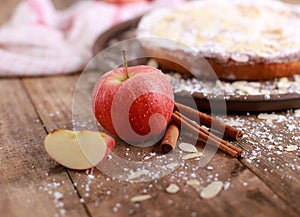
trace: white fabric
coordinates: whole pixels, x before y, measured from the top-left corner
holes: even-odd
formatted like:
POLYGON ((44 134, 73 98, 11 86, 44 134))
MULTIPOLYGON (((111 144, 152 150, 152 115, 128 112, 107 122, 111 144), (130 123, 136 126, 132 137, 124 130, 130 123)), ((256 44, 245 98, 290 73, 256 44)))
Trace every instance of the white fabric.
POLYGON ((0 76, 22 76, 45 75, 62 74, 71 73, 83 69, 93 55, 91 49, 95 40, 99 35, 110 27, 114 25, 142 14, 146 11, 156 7, 176 4, 183 2, 180 0, 159 0, 150 2, 146 1, 118 5, 107 3, 103 1, 79 1, 63 11, 56 10, 50 0, 27 0, 22 2, 16 9, 13 15, 9 21, 0 27, 0 76))

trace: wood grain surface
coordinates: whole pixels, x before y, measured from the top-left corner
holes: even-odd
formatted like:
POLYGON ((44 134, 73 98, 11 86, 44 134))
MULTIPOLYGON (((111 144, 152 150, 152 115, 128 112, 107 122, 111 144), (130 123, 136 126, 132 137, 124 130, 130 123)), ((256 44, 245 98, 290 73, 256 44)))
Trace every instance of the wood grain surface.
POLYGON ((0 139, 1 147, 0 156, 1 162, 0 185, 0 208, 1 216, 53 216, 66 211, 66 216, 85 216, 87 215, 83 205, 80 202, 77 193, 74 189, 68 174, 65 169, 53 163, 43 148, 43 139, 46 135, 44 127, 29 96, 24 88, 23 82, 18 79, 12 79, 8 80, 2 79, 0 82, 1 102, 0 100, 1 114, 1 124, 0 139), (64 199, 62 202, 59 195, 64 195, 64 199))
MULTIPOLYGON (((80 86, 75 86, 82 77, 78 74, 64 76, 0 79, 0 189, 0 216, 8 217, 39 216, 51 217, 56 216, 97 216, 101 217, 114 216, 147 216, 151 217, 170 216, 186 216, 190 217, 203 216, 227 216, 264 217, 299 216, 300 192, 300 166, 299 162, 300 116, 291 111, 276 112, 280 119, 270 122, 266 120, 258 119, 258 114, 242 114, 217 117, 224 121, 238 122, 245 131, 245 136, 241 141, 233 144, 240 146, 245 152, 245 156, 240 159, 234 159, 218 151, 207 165, 201 167, 198 161, 194 159, 183 161, 179 159, 178 166, 175 171, 160 178, 142 182, 125 181, 115 178, 96 168, 85 171, 68 170, 54 162, 44 151, 43 140, 48 133, 57 128, 72 129, 74 125, 74 113, 80 116, 80 120, 86 120, 85 124, 80 126, 84 128, 90 128, 93 122, 90 116, 90 98, 92 84, 95 80, 96 73, 91 72, 86 78, 87 88, 80 92, 80 86), (220 180, 227 186, 215 197, 208 200, 202 199, 199 195, 200 191, 214 180, 220 180), (150 199, 139 203, 134 203, 129 200, 132 196, 146 194, 152 195, 150 199), (181 188, 177 194, 166 193, 166 187, 171 183, 175 183, 181 188), (201 184, 195 189, 187 185, 187 180, 197 179, 201 184), (298 150, 290 152, 286 151, 288 145, 298 145, 298 150)), ((145 148, 132 147, 118 140, 114 152, 120 157, 134 161, 149 162, 162 156, 156 146, 145 148)), ((3 23, 18 1, 12 1, 4 0, 0 8, 0 23, 3 23)), ((63 8, 73 1, 54 1, 58 8, 63 8)), ((189 136, 181 135, 181 141, 189 142, 189 136)), ((203 151, 203 145, 199 141, 196 146, 199 151, 203 151)), ((111 170, 127 169, 121 165, 111 170)))

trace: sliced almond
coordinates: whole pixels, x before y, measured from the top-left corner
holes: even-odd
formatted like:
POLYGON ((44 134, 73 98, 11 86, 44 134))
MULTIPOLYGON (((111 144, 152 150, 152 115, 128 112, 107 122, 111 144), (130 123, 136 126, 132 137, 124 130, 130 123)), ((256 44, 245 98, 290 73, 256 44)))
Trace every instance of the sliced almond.
POLYGON ((180 189, 178 185, 172 183, 172 184, 169 185, 166 189, 167 192, 173 194, 177 193, 180 189))
POLYGON ((188 185, 196 189, 197 189, 197 187, 201 184, 199 183, 201 182, 196 179, 192 179, 190 180, 189 180, 185 183, 188 185))
POLYGON ((236 81, 231 84, 233 88, 238 89, 239 89, 244 86, 248 84, 248 82, 246 81, 236 81))
POLYGON ((211 183, 202 190, 200 194, 201 198, 206 199, 210 199, 214 197, 219 194, 223 187, 223 182, 221 181, 215 181, 211 183))
POLYGON ((274 114, 270 114, 262 113, 258 115, 259 120, 260 119, 272 121, 273 120, 278 120, 279 119, 279 115, 274 114))
POLYGON ((300 82, 300 75, 298 74, 297 74, 293 76, 295 81, 296 82, 300 82))
POLYGON ((284 77, 282 78, 280 78, 278 83, 277 84, 278 89, 281 90, 286 90, 290 87, 292 83, 287 79, 289 78, 284 77))
POLYGON ((179 149, 185 152, 191 153, 195 153, 198 152, 197 148, 193 145, 189 143, 180 143, 178 147, 179 147, 179 149))
POLYGON ((134 196, 129 200, 132 202, 141 202, 149 199, 153 197, 152 196, 148 194, 144 194, 146 195, 138 195, 134 196))
POLYGON ((298 146, 296 145, 289 145, 286 147, 286 151, 296 151, 298 148, 298 146))
POLYGON ((150 59, 147 63, 148 66, 151 66, 155 68, 158 68, 159 66, 158 62, 154 59, 150 59))
POLYGON ((170 163, 165 166, 169 169, 173 169, 172 170, 176 168, 178 165, 178 163, 172 162, 174 163, 170 163))
POLYGON ((228 120, 227 123, 229 125, 237 127, 239 126, 243 126, 243 124, 242 123, 231 119, 232 120, 228 120))
POLYGON ((187 160, 199 157, 203 156, 203 153, 199 152, 195 153, 188 154, 182 157, 182 160, 187 160))
POLYGON ((239 62, 244 63, 249 61, 249 57, 248 55, 236 53, 237 54, 233 54, 231 55, 231 59, 237 62, 239 62))
POLYGON ((249 86, 245 86, 238 88, 239 91, 245 93, 245 94, 254 95, 260 95, 260 90, 257 88, 249 86))
POLYGON ((248 85, 255 88, 260 89, 261 85, 261 83, 259 82, 247 82, 248 85))

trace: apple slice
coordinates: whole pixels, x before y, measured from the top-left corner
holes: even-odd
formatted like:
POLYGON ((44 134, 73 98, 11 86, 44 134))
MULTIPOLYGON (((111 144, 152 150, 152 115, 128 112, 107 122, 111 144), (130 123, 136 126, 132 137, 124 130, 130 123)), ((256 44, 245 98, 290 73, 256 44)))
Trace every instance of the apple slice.
POLYGON ((104 133, 85 130, 80 131, 60 130, 55 130, 47 135, 44 141, 45 148, 50 157, 60 164, 68 168, 78 170, 83 170, 91 168, 95 166, 101 162, 107 155, 111 151, 115 144, 114 139, 110 136, 104 133))

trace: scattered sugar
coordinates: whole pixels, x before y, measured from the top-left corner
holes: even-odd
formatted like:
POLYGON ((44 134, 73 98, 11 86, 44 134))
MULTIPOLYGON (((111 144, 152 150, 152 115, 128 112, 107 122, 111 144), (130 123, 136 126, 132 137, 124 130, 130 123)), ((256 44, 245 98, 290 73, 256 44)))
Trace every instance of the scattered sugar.
POLYGON ((138 178, 143 175, 149 175, 150 173, 150 171, 148 170, 143 169, 139 169, 135 171, 131 170, 129 174, 128 173, 128 178, 129 180, 138 178))
POLYGON ((114 211, 112 212, 118 212, 121 207, 122 207, 121 203, 116 203, 112 210, 114 211))
POLYGON ((205 169, 212 171, 213 169, 213 167, 211 166, 207 166, 207 168, 205 169))
MULTIPOLYGON (((219 117, 222 120, 233 125, 238 126, 244 129, 246 133, 244 141, 245 146, 242 146, 245 151, 245 157, 246 162, 256 167, 260 167, 264 172, 269 173, 280 171, 284 171, 287 167, 293 171, 300 170, 299 162, 296 155, 292 162, 282 162, 277 158, 281 155, 299 153, 297 143, 300 139, 299 132, 299 117, 300 111, 295 110, 282 115, 282 113, 274 113, 275 119, 270 123, 262 119, 261 122, 257 122, 257 115, 247 114, 247 120, 241 116, 219 117), (295 132, 291 138, 286 138, 284 131, 295 132), (265 161, 277 166, 271 170, 266 167, 265 161), (290 149, 295 149, 293 153, 288 153, 290 149), (261 142, 254 142, 254 140, 261 142)), ((166 162, 162 159, 161 161, 164 168, 175 170, 170 176, 170 181, 185 187, 181 187, 181 192, 186 192, 190 187, 195 186, 198 190, 209 183, 223 179, 222 174, 214 173, 217 169, 210 165, 202 168, 196 164, 194 160, 187 162, 166 162), (180 165, 180 170, 176 169, 180 165)), ((54 198, 58 198, 57 207, 59 207, 59 212, 64 212, 63 205, 63 197, 57 189, 62 186, 62 182, 54 181, 48 184, 47 191, 42 188, 46 193, 52 194, 54 198)), ((155 176, 160 177, 157 171, 152 171, 142 168, 133 170, 129 168, 123 168, 128 175, 128 179, 132 179, 139 178, 143 176, 155 176)), ((84 191, 82 195, 88 197, 91 190, 91 184, 97 180, 96 176, 87 171, 86 174, 78 173, 82 176, 86 176, 83 183, 74 183, 74 186, 81 186, 84 191)), ((143 195, 151 195, 151 189, 159 188, 160 181, 154 180, 149 186, 138 192, 143 195)), ((146 159, 141 152, 136 153, 144 159, 156 160, 161 157, 152 153, 148 154, 146 159)), ((234 188, 229 179, 223 183, 223 189, 228 190, 234 188)), ((104 196, 112 197, 114 192, 112 189, 101 190, 104 196)), ((116 203, 113 207, 113 212, 118 212, 121 206, 116 203)), ((282 179, 292 178, 287 171, 282 179)), ((130 194, 126 193, 123 197, 130 201, 130 194)), ((112 177, 106 177, 105 180, 109 182, 115 179, 112 177)), ((248 182, 242 182, 242 186, 248 186, 248 182)), ((102 189, 102 183, 98 183, 99 189, 102 189)), ((81 198, 79 202, 84 203, 84 198, 81 198)), ((133 210, 139 206, 139 204, 135 204, 133 210)), ((100 203, 95 200, 95 206, 100 203)), ((130 154, 130 148, 126 151, 130 154)), ((225 165, 218 165, 221 167, 225 165)))
POLYGON ((66 212, 66 210, 64 209, 60 209, 59 212, 61 216, 64 216, 66 212))
POLYGON ((219 81, 201 81, 195 78, 187 77, 178 73, 171 72, 167 75, 169 77, 175 93, 184 92, 193 93, 197 93, 201 94, 209 99, 224 97, 224 99, 237 98, 242 98, 247 99, 247 96, 260 96, 264 99, 269 99, 275 97, 280 97, 280 95, 291 94, 291 93, 300 95, 300 81, 296 79, 296 75, 293 80, 287 80, 285 85, 283 89, 283 82, 279 79, 275 79, 272 81, 249 82, 245 81, 237 81, 233 82, 219 81))
POLYGON ((226 181, 226 183, 225 181, 223 186, 224 190, 228 190, 229 189, 231 184, 230 181, 226 181))
POLYGON ((57 192, 54 192, 54 196, 55 200, 58 200, 63 198, 63 194, 59 192, 55 191, 57 192))

